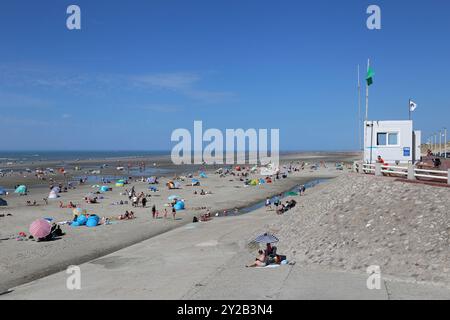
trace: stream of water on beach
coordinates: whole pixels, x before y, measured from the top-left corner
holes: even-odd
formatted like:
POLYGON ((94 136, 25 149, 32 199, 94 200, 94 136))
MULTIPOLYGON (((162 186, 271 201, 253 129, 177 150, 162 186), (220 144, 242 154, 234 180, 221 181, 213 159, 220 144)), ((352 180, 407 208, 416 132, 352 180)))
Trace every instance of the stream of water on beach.
MULTIPOLYGON (((281 193, 281 196, 274 196, 270 198, 272 205, 277 197, 280 201, 290 196, 289 193, 293 192, 298 193, 299 189, 301 186, 305 186, 306 190, 307 190, 316 186, 329 180, 330 179, 324 178, 320 179, 315 179, 307 182, 303 184, 298 185, 291 189, 287 191, 281 193)), ((237 214, 230 210, 227 214, 227 216, 233 216, 245 214, 255 211, 266 206, 265 205, 266 200, 262 200, 264 201, 259 201, 243 208, 240 208, 238 213, 237 214)), ((219 216, 223 216, 222 214, 219 216)))

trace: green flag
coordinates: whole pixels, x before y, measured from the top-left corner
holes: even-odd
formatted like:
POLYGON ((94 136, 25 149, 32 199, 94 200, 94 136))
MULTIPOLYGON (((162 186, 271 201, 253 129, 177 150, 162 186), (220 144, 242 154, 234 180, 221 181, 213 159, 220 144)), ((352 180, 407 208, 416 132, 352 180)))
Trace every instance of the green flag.
POLYGON ((368 71, 367 72, 367 78, 366 76, 367 85, 369 86, 373 84, 373 78, 375 74, 373 70, 369 67, 368 71))

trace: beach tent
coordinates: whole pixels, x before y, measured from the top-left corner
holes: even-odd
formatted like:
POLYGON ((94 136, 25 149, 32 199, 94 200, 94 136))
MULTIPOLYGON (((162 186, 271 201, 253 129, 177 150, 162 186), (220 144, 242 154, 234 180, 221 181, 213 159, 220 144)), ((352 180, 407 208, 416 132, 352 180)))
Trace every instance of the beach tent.
POLYGON ((175 210, 180 211, 178 210, 183 210, 185 209, 185 205, 183 201, 178 201, 174 206, 175 210))
POLYGON ((207 176, 204 172, 200 172, 199 176, 202 178, 207 178, 207 176))
POLYGON ((240 166, 236 166, 235 169, 237 171, 241 171, 241 167, 240 166))
POLYGON ((115 186, 118 187, 124 187, 125 182, 122 178, 121 180, 117 180, 115 186))
POLYGON ((22 194, 26 194, 27 192, 27 187, 24 185, 20 185, 20 186, 16 188, 15 193, 22 194))
POLYGON ((71 226, 75 227, 85 225, 87 223, 88 219, 84 214, 82 214, 77 217, 76 221, 72 222, 71 226))
POLYGON ((0 195, 6 195, 7 193, 7 192, 4 188, 0 187, 0 195))
POLYGON ((57 199, 59 197, 57 193, 53 191, 52 190, 49 194, 48 199, 57 199))
POLYGON ((264 184, 267 182, 262 178, 259 179, 259 184, 264 184))
POLYGON ((107 186, 103 186, 101 187, 100 188, 100 192, 106 192, 110 191, 110 188, 107 186))
POLYGON ((60 193, 61 191, 62 190, 58 187, 53 187, 55 188, 52 188, 51 192, 60 193))
POLYGON ((0 207, 5 206, 7 206, 8 205, 6 200, 5 200, 1 198, 0 199, 0 207))
POLYGON ((156 184, 157 182, 157 178, 153 176, 148 178, 147 179, 147 183, 152 184, 156 184))
POLYGON ((94 227, 98 226, 100 219, 97 215, 90 215, 86 222, 86 226, 89 227, 94 227))
POLYGON ((167 198, 169 199, 167 200, 172 201, 176 199, 181 199, 181 197, 177 195, 172 195, 167 198))
POLYGON ((200 186, 200 181, 197 179, 192 179, 192 186, 200 186))
POLYGON ((259 181, 256 179, 254 179, 250 181, 250 185, 255 186, 259 184, 259 181))

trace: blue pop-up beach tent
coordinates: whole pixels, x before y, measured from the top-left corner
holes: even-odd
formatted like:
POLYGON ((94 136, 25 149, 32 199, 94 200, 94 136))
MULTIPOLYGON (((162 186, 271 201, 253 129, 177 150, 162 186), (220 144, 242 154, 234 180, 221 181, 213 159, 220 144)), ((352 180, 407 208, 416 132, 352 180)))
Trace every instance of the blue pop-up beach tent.
POLYGON ((180 211, 178 210, 183 210, 185 209, 185 205, 183 201, 178 201, 174 206, 175 210, 180 211))
POLYGON ((0 195, 6 195, 7 192, 4 188, 0 187, 0 195))
POLYGON ((20 186, 16 188, 15 193, 21 194, 25 194, 27 191, 27 187, 24 185, 20 185, 20 186))

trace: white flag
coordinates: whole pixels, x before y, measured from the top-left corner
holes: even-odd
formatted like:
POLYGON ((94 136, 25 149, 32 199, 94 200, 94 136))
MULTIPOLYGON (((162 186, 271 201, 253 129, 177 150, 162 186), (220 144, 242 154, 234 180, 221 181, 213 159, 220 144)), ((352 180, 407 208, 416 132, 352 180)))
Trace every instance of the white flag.
POLYGON ((417 104, 415 103, 416 102, 410 101, 410 110, 411 112, 415 111, 416 107, 417 109, 417 104))

